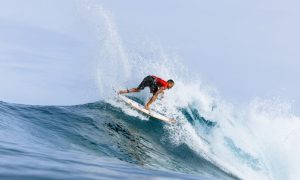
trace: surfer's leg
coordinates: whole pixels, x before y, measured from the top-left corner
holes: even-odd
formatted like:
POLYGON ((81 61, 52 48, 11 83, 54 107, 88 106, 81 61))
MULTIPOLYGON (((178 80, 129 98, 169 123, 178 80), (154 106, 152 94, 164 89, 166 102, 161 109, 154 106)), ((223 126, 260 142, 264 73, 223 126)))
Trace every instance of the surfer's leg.
POLYGON ((137 88, 131 88, 133 89, 128 89, 119 91, 119 94, 123 94, 130 93, 138 92, 141 91, 137 88))
POLYGON ((133 93, 141 91, 137 88, 131 88, 133 89, 129 89, 128 92, 129 93, 133 93))
POLYGON ((138 92, 142 90, 146 87, 149 87, 153 80, 153 78, 154 77, 148 76, 144 78, 142 82, 141 82, 137 88, 133 88, 125 90, 123 90, 119 91, 119 94, 133 93, 138 92))
POLYGON ((145 87, 149 87, 151 80, 152 82, 152 77, 150 76, 148 76, 143 79, 143 80, 136 89, 137 90, 139 90, 136 92, 140 92, 139 91, 144 89, 145 87))

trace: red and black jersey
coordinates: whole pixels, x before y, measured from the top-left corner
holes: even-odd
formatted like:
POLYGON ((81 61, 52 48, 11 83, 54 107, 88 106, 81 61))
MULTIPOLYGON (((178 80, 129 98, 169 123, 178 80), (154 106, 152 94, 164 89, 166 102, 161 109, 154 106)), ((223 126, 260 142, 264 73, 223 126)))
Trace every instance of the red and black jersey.
POLYGON ((167 81, 164 80, 158 77, 152 75, 152 76, 155 80, 157 85, 160 87, 162 87, 167 88, 168 86, 168 85, 167 81))
POLYGON ((149 87, 150 88, 150 92, 154 94, 161 88, 166 89, 168 87, 168 83, 164 80, 158 77, 151 75, 153 76, 148 76, 143 79, 143 80, 137 88, 137 89, 142 90, 146 87, 149 87))

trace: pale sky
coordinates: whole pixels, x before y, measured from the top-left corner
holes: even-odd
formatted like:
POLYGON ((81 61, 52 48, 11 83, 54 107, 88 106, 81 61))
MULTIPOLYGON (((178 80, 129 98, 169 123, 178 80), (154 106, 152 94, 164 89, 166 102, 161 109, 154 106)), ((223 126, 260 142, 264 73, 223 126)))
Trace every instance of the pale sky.
MULTIPOLYGON (((130 49, 132 42, 150 40, 181 56, 188 69, 199 75, 203 81, 216 87, 223 98, 235 103, 247 103, 254 97, 272 98, 278 96, 292 100, 299 106, 300 94, 299 95, 300 86, 298 82, 300 63, 299 47, 300 43, 300 19, 299 2, 291 0, 270 0, 262 1, 258 0, 246 1, 233 0, 223 1, 207 1, 191 0, 187 1, 171 0, 153 0, 149 1, 131 0, 127 1, 113 0, 95 0, 112 13, 120 35, 125 46, 130 49)), ((1 49, 0 62, 0 73, 1 93, 0 100, 24 103, 43 104, 74 104, 97 100, 96 89, 92 82, 89 67, 94 64, 86 59, 92 59, 95 51, 93 36, 84 19, 78 11, 78 5, 72 1, 63 0, 45 1, 31 0, 24 2, 20 0, 0 1, 0 45, 1 49), (70 88, 76 96, 70 95, 70 88), (21 71, 32 68, 32 71, 21 71)))

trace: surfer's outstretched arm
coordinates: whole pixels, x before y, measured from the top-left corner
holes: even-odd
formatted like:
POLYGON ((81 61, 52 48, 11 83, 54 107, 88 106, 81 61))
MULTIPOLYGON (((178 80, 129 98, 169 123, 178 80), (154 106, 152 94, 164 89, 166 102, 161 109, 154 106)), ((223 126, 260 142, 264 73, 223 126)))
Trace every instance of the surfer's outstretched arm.
POLYGON ((128 89, 119 91, 118 93, 121 94, 132 93, 141 91, 137 88, 131 88, 133 89, 128 89))
POLYGON ((160 93, 163 93, 163 90, 165 89, 161 88, 152 96, 152 97, 149 101, 145 106, 145 109, 149 110, 150 109, 150 105, 155 101, 160 93))

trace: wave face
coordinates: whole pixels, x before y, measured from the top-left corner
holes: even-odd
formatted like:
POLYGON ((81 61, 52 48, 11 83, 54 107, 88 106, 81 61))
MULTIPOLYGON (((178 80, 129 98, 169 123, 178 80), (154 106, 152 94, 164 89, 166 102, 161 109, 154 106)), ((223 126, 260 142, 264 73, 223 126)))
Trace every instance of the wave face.
POLYGON ((196 174, 201 174, 207 177, 215 177, 231 179, 231 175, 227 174, 210 162, 200 157, 196 154, 186 145, 175 146, 166 140, 163 140, 167 131, 163 128, 164 124, 156 120, 143 121, 138 118, 127 115, 119 108, 115 107, 108 103, 104 102, 99 102, 82 105, 65 107, 49 106, 34 106, 10 104, 2 102, 0 104, 0 148, 1 152, 0 163, 0 177, 5 178, 27 178, 31 179, 46 178, 52 179, 57 178, 79 179, 86 178, 96 179, 100 177, 115 178, 121 177, 125 175, 132 178, 141 176, 158 177, 197 179, 202 177, 183 174, 151 170, 149 169, 157 169, 196 174))

